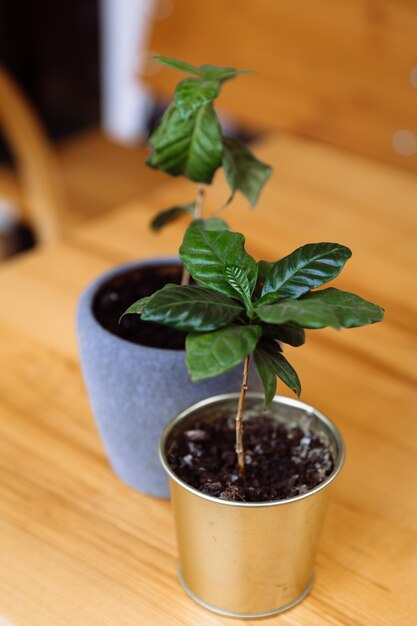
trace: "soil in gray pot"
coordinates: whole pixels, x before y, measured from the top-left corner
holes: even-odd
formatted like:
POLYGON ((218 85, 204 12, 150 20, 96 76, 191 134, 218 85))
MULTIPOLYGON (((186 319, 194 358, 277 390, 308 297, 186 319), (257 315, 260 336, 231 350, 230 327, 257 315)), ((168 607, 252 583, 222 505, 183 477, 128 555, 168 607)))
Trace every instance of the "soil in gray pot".
POLYGON ((235 420, 220 415, 212 420, 197 422, 192 428, 181 433, 173 443, 168 454, 168 461, 174 472, 186 483, 202 492, 212 496, 231 501, 256 502, 286 499, 305 493, 321 483, 333 470, 334 464, 329 447, 315 434, 299 427, 288 426, 267 415, 245 419, 244 424, 244 441, 246 474, 245 479, 239 479, 235 451, 235 420))
POLYGON ((182 268, 177 265, 162 266, 131 270, 116 276, 102 286, 97 293, 93 303, 93 312, 98 322, 106 329, 113 334, 134 343, 146 346, 175 350, 184 350, 186 333, 148 321, 142 321, 139 315, 133 314, 124 316, 119 324, 120 315, 137 300, 152 294, 168 283, 180 284, 182 268))

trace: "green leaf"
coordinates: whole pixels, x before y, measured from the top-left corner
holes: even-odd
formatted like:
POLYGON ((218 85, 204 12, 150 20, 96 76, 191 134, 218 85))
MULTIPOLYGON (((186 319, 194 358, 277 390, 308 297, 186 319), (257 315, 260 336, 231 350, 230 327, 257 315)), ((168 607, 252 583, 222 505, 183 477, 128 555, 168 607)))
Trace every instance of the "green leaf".
POLYGON ((261 326, 241 326, 234 325, 209 333, 186 335, 186 362, 192 381, 196 381, 207 378, 216 376, 228 371, 238 365, 249 354, 253 351, 262 333, 261 326))
POLYGON ((145 307, 149 301, 152 296, 147 296, 140 299, 135 302, 121 315, 119 319, 119 323, 125 315, 130 314, 137 314, 141 315, 145 307))
POLYGON ((301 385, 296 371, 279 351, 274 343, 262 341, 257 346, 254 353, 255 363, 265 391, 265 407, 270 404, 276 392, 276 375, 299 397, 301 393, 301 385))
POLYGON ((274 264, 275 263, 265 261, 261 259, 258 263, 258 279, 263 281, 264 282, 267 276, 271 270, 274 264))
POLYGON ((272 359, 263 347, 264 342, 260 342, 255 349, 254 354, 254 359, 259 376, 264 388, 264 393, 265 397, 264 402, 265 408, 269 406, 276 393, 277 380, 276 379, 276 370, 272 359))
POLYGON ((253 312, 253 308, 251 300, 251 289, 247 275, 243 269, 234 265, 226 264, 224 274, 227 281, 239 295, 241 299, 244 303, 249 316, 250 318, 253 312))
POLYGON ((233 78, 240 74, 250 74, 255 72, 248 70, 237 70, 233 68, 229 67, 219 67, 207 64, 202 64, 199 68, 200 75, 207 80, 212 80, 225 81, 233 78))
POLYGON ((338 329, 342 327, 349 328, 357 327, 381 321, 384 315, 384 310, 379 306, 362 299, 357 295, 332 288, 328 288, 320 291, 310 293, 298 300, 292 299, 284 299, 274 304, 257 306, 254 310, 262 321, 272 324, 283 324, 287 322, 293 322, 305 328, 322 328, 328 326, 338 329))
POLYGON ((227 182, 233 195, 238 190, 246 196, 252 207, 257 203, 260 193, 264 185, 272 173, 272 168, 259 160, 251 153, 247 146, 237 139, 223 136, 223 143, 224 150, 223 155, 223 165, 227 182))
POLYGON ((261 320, 270 324, 275 324, 280 325, 288 322, 292 322, 306 328, 322 328, 329 326, 337 329, 341 326, 340 322, 335 312, 329 307, 323 303, 305 300, 288 299, 284 299, 274 304, 255 306, 255 312, 261 320))
POLYGON ((336 243, 319 243, 304 245, 274 264, 267 276, 261 295, 269 297, 262 298, 259 304, 273 301, 282 298, 297 298, 308 291, 317 287, 335 278, 340 272, 352 253, 348 248, 336 243))
POLYGON ((214 291, 200 286, 178 285, 169 284, 151 296, 142 312, 142 319, 155 322, 188 332, 193 331, 204 332, 214 330, 227 325, 240 315, 244 309, 240 303, 214 291))
POLYGON ((280 325, 268 324, 262 324, 263 332, 264 336, 275 339, 281 342, 295 347, 299 347, 305 343, 305 332, 303 328, 294 324, 289 323, 280 325))
POLYGON ((270 270, 273 264, 269 262, 262 260, 258 262, 258 274, 257 283, 254 291, 252 296, 254 300, 258 300, 260 298, 263 287, 266 277, 270 270))
POLYGON ((222 218, 218 217, 209 217, 209 218, 197 220, 194 221, 194 225, 202 228, 209 231, 230 230, 228 224, 222 218))
POLYGON ((236 297, 236 291, 229 283, 224 274, 226 264, 240 267, 247 275, 251 291, 255 288, 257 273, 257 262, 245 252, 244 245, 245 240, 242 234, 224 230, 206 230, 202 220, 191 224, 185 234, 184 239, 179 251, 181 260, 193 278, 200 283, 232 297, 236 297))
POLYGON ((172 69, 174 69, 199 76, 201 76, 201 71, 194 66, 183 61, 170 57, 157 55, 152 57, 150 59, 159 63, 172 69))
POLYGON ((221 164, 223 148, 220 125, 211 103, 202 106, 185 119, 174 105, 171 105, 163 117, 160 124, 149 140, 153 150, 146 163, 154 168, 163 170, 173 176, 183 175, 196 182, 210 183, 216 170, 221 164))
POLYGON ((329 288, 310 293, 303 297, 301 302, 321 306, 326 306, 337 318, 341 326, 347 328, 359 327, 377 322, 382 321, 384 316, 384 310, 379 306, 365 300, 354 294, 333 288, 329 288))
POLYGON ((282 354, 278 353, 275 355, 276 361, 276 373, 278 377, 281 381, 299 397, 300 397, 301 393, 301 384, 298 376, 295 370, 292 366, 282 354))
POLYGON ((224 81, 233 78, 239 74, 249 74, 254 72, 247 70, 238 70, 228 67, 220 67, 206 64, 202 65, 198 68, 186 62, 170 57, 157 55, 150 58, 151 59, 167 67, 195 75, 207 80, 215 80, 224 81))
POLYGON ((153 147, 157 147, 159 143, 163 141, 171 125, 175 124, 175 120, 178 115, 178 113, 174 103, 171 103, 166 109, 158 123, 156 127, 148 138, 148 142, 149 146, 153 147))
POLYGON ((187 119, 190 115, 203 105, 213 101, 218 95, 220 91, 220 82, 215 80, 204 81, 199 79, 191 78, 183 80, 177 85, 175 95, 175 104, 183 118, 187 119))
POLYGON ((194 202, 181 205, 171 207, 160 212, 153 218, 150 224, 151 229, 155 231, 159 231, 167 224, 173 221, 182 215, 187 213, 192 215, 195 206, 194 202))

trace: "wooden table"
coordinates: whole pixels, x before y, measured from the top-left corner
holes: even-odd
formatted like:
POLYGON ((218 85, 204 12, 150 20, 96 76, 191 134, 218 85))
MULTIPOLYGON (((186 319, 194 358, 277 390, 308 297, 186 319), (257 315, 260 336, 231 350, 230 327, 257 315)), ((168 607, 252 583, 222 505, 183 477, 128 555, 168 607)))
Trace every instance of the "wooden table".
MULTIPOLYGON (((111 473, 94 425, 79 370, 74 324, 75 303, 82 288, 100 272, 124 260, 175 252, 185 223, 179 223, 157 236, 146 230, 150 214, 166 203, 191 199, 189 185, 176 179, 143 202, 137 202, 77 232, 67 242, 23 256, 3 267, 0 273, 0 512, 0 625, 43 626, 213 625, 233 623, 201 609, 181 591, 175 572, 176 552, 170 504, 133 492, 111 473)), ((317 562, 317 578, 311 595, 294 610, 268 621, 283 625, 412 626, 417 620, 417 502, 416 498, 417 404, 414 330, 417 310, 415 248, 417 228, 417 180, 414 175, 322 146, 278 136, 259 146, 258 155, 274 164, 276 172, 257 209, 251 212, 240 198, 227 214, 231 225, 246 232, 248 248, 257 258, 275 259, 305 242, 336 241, 349 245, 355 253, 336 284, 383 305, 387 310, 385 323, 339 333, 329 330, 309 332, 306 347, 287 351, 303 382, 303 398, 333 418, 343 431, 348 449, 346 467, 334 487, 317 562)), ((223 181, 218 181, 206 205, 214 210, 227 194, 223 181)))

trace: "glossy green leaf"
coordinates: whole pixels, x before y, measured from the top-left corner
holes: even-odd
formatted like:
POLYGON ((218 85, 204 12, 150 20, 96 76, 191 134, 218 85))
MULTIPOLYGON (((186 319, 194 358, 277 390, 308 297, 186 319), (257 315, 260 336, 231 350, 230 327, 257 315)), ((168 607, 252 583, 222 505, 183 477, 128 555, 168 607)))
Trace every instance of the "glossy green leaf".
MULTIPOLYGON (((259 342, 254 352, 254 359, 258 374, 264 389, 264 403, 265 407, 269 406, 276 393, 276 389, 277 383, 275 366, 272 359, 262 346, 265 342, 259 342)), ((276 350, 277 354, 278 350, 276 350)))
POLYGON ((227 264, 240 267, 246 273, 251 291, 255 288, 257 273, 257 263, 244 249, 245 238, 241 234, 224 230, 206 230, 200 220, 190 225, 185 234, 184 239, 179 251, 181 260, 193 278, 200 283, 232 297, 236 297, 236 292, 226 279, 224 272, 227 264))
POLYGON ((273 341, 269 342, 261 341, 258 344, 254 352, 255 363, 265 391, 265 405, 267 406, 271 403, 276 391, 276 378, 277 376, 299 397, 301 393, 301 383, 295 370, 280 352, 273 341))
POLYGON ((176 329, 189 332, 194 331, 205 332, 217 329, 227 325, 240 315, 244 310, 241 304, 235 300, 209 289, 200 286, 178 285, 169 284, 151 296, 142 311, 142 319, 166 325, 176 329))
POLYGON ((192 334, 187 335, 186 342, 186 359, 187 367, 193 381, 199 380, 216 376, 228 371, 243 361, 245 357, 253 351, 262 333, 261 326, 241 326, 233 325, 210 333, 192 334))
POLYGON ((220 91, 220 82, 215 80, 206 81, 193 78, 183 79, 177 86, 175 93, 175 104, 182 116, 186 119, 204 104, 211 102, 217 97, 220 91))
POLYGON ((151 134, 148 139, 148 143, 151 148, 157 147, 159 143, 163 143, 164 139, 171 127, 175 125, 175 121, 179 115, 174 103, 171 103, 166 109, 163 114, 156 127, 151 134))
POLYGON ((262 326, 264 336, 275 339, 281 342, 295 347, 299 347, 305 343, 305 332, 303 328, 291 323, 281 324, 283 325, 267 324, 263 323, 262 326))
POLYGON ((331 280, 337 276, 351 255, 351 251, 346 247, 336 243, 319 243, 304 245, 274 264, 267 275, 262 292, 262 300, 259 304, 273 301, 282 298, 297 298, 309 291, 331 280))
POLYGON ((323 303, 305 300, 285 299, 276 303, 258 306, 255 307, 255 312, 261 320, 270 324, 275 324, 280 325, 288 322, 292 322, 305 328, 323 328, 327 326, 335 328, 340 328, 341 324, 335 312, 329 307, 323 303))
POLYGON ((209 231, 230 230, 228 224, 222 218, 218 217, 210 217, 205 219, 195 220, 194 225, 202 228, 209 231))
POLYGON ((239 296, 242 301, 245 305, 247 311, 250 316, 252 315, 253 308, 251 300, 251 289, 247 275, 243 269, 234 265, 226 264, 224 274, 227 281, 233 288, 239 296))
POLYGON ((264 282, 265 281, 267 276, 271 270, 274 264, 274 263, 262 260, 261 259, 258 263, 258 278, 264 282))
POLYGON ((303 297, 301 302, 309 304, 311 306, 326 306, 337 318, 341 326, 345 328, 359 327, 377 322, 382 321, 384 316, 384 310, 379 306, 363 299, 354 294, 333 288, 329 288, 310 293, 303 297))
POLYGON ((201 76, 201 71, 194 66, 181 60, 170 57, 158 55, 151 57, 151 60, 155 61, 163 65, 173 69, 193 74, 197 76, 201 76))
POLYGON ((273 264, 269 262, 262 260, 258 262, 258 274, 257 283, 254 291, 252 295, 252 299, 256 301, 261 297, 263 287, 266 277, 270 270, 273 264))
POLYGON ((275 354, 276 366, 276 374, 279 379, 290 389, 300 398, 301 392, 301 383, 297 374, 297 373, 293 367, 281 353, 275 354))
POLYGON ((212 65, 204 64, 199 67, 198 68, 186 62, 170 57, 157 55, 150 58, 151 59, 167 67, 195 75, 207 80, 213 80, 224 81, 233 78, 239 74, 249 74, 254 72, 248 70, 238 70, 228 67, 220 67, 212 65))
POLYGON ((207 80, 214 80, 225 81, 233 78, 240 74, 250 74, 255 72, 248 70, 237 70, 233 68, 229 67, 220 67, 207 64, 202 64, 199 68, 200 75, 207 80))
POLYGON ((321 328, 329 326, 337 329, 343 327, 348 328, 357 327, 377 322, 383 319, 384 312, 382 308, 361 298, 357 295, 332 288, 329 288, 315 292, 311 292, 299 300, 291 299, 285 299, 269 305, 262 305, 255 308, 256 313, 262 321, 272 324, 283 324, 287 322, 293 322, 305 328, 321 328))
POLYGON ((227 182, 233 195, 237 191, 241 191, 242 194, 246 196, 252 206, 254 206, 258 200, 261 190, 269 178, 272 172, 272 168, 268 165, 258 160, 247 147, 247 146, 237 139, 230 137, 223 137, 223 144, 224 148, 223 157, 223 165, 227 182))
POLYGON ((153 150, 146 163, 154 168, 163 170, 173 176, 183 175, 194 181, 204 183, 210 183, 216 170, 221 164, 223 148, 220 125, 211 103, 202 106, 185 119, 174 105, 170 106, 149 141, 153 150))
POLYGON ((187 213, 192 215, 195 206, 194 202, 181 205, 171 207, 160 212, 153 218, 150 224, 151 229, 155 231, 159 231, 167 224, 175 220, 179 217, 187 213))
POLYGON ((152 296, 147 296, 140 299, 135 302, 121 315, 119 319, 119 323, 124 316, 128 314, 137 314, 141 315, 145 307, 149 301, 151 297, 152 296))

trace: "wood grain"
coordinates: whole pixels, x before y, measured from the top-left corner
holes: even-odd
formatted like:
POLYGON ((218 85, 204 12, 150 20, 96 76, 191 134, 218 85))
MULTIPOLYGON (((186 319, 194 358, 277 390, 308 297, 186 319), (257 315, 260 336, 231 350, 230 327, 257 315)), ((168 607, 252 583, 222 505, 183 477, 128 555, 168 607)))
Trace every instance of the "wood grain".
MULTIPOLYGON (((155 22, 150 43, 152 54, 158 53, 181 58, 195 64, 208 63, 256 70, 256 75, 242 77, 225 86, 219 104, 220 108, 246 126, 257 130, 283 129, 413 169, 417 169, 417 152, 409 156, 402 156, 394 151, 391 143, 396 130, 406 129, 417 135, 417 91, 411 86, 410 73, 416 62, 417 4, 411 0, 317 0, 313 3, 306 0, 244 0, 212 0, 208 2, 196 2, 192 0, 176 0, 172 4, 172 12, 166 19, 155 22)), ((170 98, 179 74, 166 68, 145 78, 160 98, 170 98)))
MULTIPOLYGON (((135 626, 139 623, 166 626, 227 625, 230 621, 204 611, 185 596, 175 577, 176 548, 170 505, 135 492, 118 481, 109 468, 91 416, 78 365, 73 319, 79 291, 97 274, 118 262, 175 251, 186 222, 180 222, 156 236, 146 229, 152 213, 171 197, 192 193, 179 179, 140 203, 133 203, 73 234, 70 240, 18 259, 0 270, 0 488, 0 618, 15 626, 135 626)), ((303 386, 303 398, 333 418, 343 431, 348 451, 346 466, 334 487, 317 562, 317 579, 311 595, 294 610, 265 622, 291 626, 413 626, 417 612, 415 585, 417 573, 417 502, 412 492, 417 468, 417 389, 414 363, 416 348, 414 325, 417 303, 413 283, 416 271, 413 242, 417 233, 416 215, 417 181, 413 175, 393 167, 384 166, 331 149, 286 137, 259 145, 257 154, 274 165, 276 172, 256 211, 248 210, 243 199, 228 211, 227 220, 247 233, 248 248, 258 257, 273 258, 307 241, 333 240, 350 245, 355 253, 337 283, 387 307, 385 323, 352 331, 310 331, 305 348, 287 350, 289 359, 299 371, 303 386)), ((207 212, 217 207, 226 190, 220 178, 208 197, 207 212)))
POLYGON ((99 216, 131 200, 136 200, 151 190, 160 186, 166 179, 163 173, 148 168, 144 162, 148 154, 148 149, 141 144, 123 145, 114 141, 101 130, 93 128, 61 143, 57 147, 57 157, 69 203, 79 223, 99 216))

